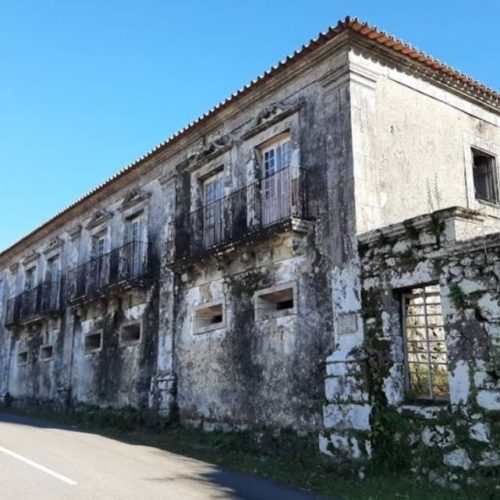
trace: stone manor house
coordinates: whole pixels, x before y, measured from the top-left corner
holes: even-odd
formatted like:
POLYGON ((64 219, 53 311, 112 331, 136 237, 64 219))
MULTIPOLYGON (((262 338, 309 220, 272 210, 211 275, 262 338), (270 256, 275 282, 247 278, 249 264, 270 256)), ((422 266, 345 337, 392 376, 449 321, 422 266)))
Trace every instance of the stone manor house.
POLYGON ((348 17, 148 153, 0 253, 0 399, 13 404, 46 404, 62 407, 82 403, 116 407, 131 406, 169 418, 173 410, 183 424, 212 429, 288 428, 318 434, 320 450, 335 457, 364 458, 376 453, 377 439, 373 429, 389 414, 400 415, 410 430, 391 433, 416 456, 419 449, 439 454, 439 461, 457 473, 500 466, 498 417, 500 410, 500 199, 498 165, 500 153, 500 94, 387 34, 348 17))

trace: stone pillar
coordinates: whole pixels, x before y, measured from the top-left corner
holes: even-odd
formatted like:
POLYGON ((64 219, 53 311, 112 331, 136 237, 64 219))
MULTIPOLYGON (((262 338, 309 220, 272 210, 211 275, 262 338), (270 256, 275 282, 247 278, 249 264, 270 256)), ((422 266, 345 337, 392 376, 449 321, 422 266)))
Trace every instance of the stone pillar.
POLYGON ((174 309, 175 301, 174 296, 175 274, 167 265, 174 244, 175 232, 174 224, 176 209, 176 174, 171 174, 159 179, 163 189, 164 202, 166 217, 162 240, 163 242, 160 263, 159 292, 159 323, 157 364, 156 373, 152 378, 150 390, 149 407, 167 421, 172 415, 172 411, 175 407, 176 393, 176 381, 173 364, 174 348, 174 309))
POLYGON ((358 107, 370 106, 364 99, 374 99, 373 90, 375 80, 365 71, 361 71, 352 63, 352 52, 344 52, 333 63, 334 69, 324 82, 324 91, 327 171, 330 226, 331 230, 332 286, 332 303, 334 323, 334 351, 326 360, 325 394, 327 401, 323 408, 323 430, 320 436, 320 451, 339 459, 361 459, 371 455, 371 446, 368 437, 372 409, 366 383, 366 358, 363 347, 364 338, 361 297, 361 268, 357 240, 357 179, 358 163, 363 160, 363 143, 360 134, 363 129, 358 122, 360 116, 358 107))

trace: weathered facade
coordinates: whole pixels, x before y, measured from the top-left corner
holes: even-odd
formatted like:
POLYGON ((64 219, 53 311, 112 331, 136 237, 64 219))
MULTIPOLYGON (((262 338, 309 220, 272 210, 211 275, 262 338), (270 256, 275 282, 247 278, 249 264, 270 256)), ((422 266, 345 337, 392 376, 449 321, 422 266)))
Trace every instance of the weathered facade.
MULTIPOLYGON (((499 410, 496 259, 495 232, 500 231, 497 159, 500 152, 500 95, 368 25, 346 20, 0 254, 2 321, 0 328, 0 395, 7 400, 65 405, 81 402, 118 407, 129 405, 169 417, 175 407, 181 422, 210 429, 281 428, 320 432, 320 447, 325 453, 356 458, 371 455, 377 444, 373 430, 381 413, 433 406, 450 409, 456 424, 465 411, 470 429, 482 426, 485 445, 474 463, 499 457, 488 412, 499 410), (428 315, 419 299, 440 297, 439 303, 430 302, 438 331, 439 360, 421 371, 418 358, 431 358, 429 338, 408 340, 409 331, 429 336, 428 326, 417 323, 428 315), (401 304, 406 304, 416 325, 406 326, 401 304), (458 296, 457 287, 465 288, 463 302, 450 303, 449 295, 458 296), (486 256, 481 248, 485 240, 492 250, 486 256), (479 300, 469 305, 470 294, 479 300)), ((455 456, 470 452, 451 440, 443 460, 451 466, 455 456)))

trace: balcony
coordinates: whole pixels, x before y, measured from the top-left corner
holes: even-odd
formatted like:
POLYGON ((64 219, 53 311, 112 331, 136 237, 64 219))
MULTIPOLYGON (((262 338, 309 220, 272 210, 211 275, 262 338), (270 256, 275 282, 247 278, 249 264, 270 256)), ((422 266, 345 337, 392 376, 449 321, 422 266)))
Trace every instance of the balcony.
POLYGON ((120 290, 142 285, 147 277, 148 259, 147 244, 143 242, 132 241, 107 253, 94 258, 68 271, 68 300, 71 305, 81 301, 92 300, 107 295, 113 290, 120 290))
POLYGON ((38 321, 49 316, 60 314, 62 309, 61 294, 61 279, 48 280, 33 288, 25 291, 19 295, 7 301, 5 320, 6 327, 18 326, 38 321))
POLYGON ((272 232, 291 229, 298 223, 307 219, 306 179, 305 170, 295 167, 287 167, 275 173, 187 214, 181 214, 170 226, 175 238, 169 252, 169 264, 173 267, 183 266, 215 253, 227 250, 234 245, 256 242, 268 238, 272 232))

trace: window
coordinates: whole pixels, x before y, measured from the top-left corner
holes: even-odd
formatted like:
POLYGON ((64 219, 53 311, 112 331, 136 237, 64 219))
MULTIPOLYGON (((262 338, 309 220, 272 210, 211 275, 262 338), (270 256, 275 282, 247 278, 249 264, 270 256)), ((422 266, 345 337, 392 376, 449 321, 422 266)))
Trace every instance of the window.
POLYGON ((407 374, 409 394, 416 399, 439 400, 447 400, 449 395, 447 355, 439 285, 430 285, 411 290, 403 295, 403 315, 406 353, 407 361, 407 374))
POLYGON ((91 288, 98 289, 107 285, 109 270, 109 255, 106 255, 107 238, 105 233, 101 233, 98 235, 93 236, 91 244, 92 244, 91 252, 93 261, 90 265, 89 274, 89 281, 91 288))
POLYGON ((94 332, 96 333, 87 334, 84 338, 84 350, 85 354, 90 354, 96 352, 100 350, 102 346, 102 332, 94 332))
POLYGON ((268 225, 290 216, 292 203, 291 194, 291 177, 290 172, 291 156, 291 143, 289 137, 285 136, 268 145, 261 148, 263 177, 262 182, 262 219, 263 225, 268 225))
POLYGON ((142 241, 143 235, 143 216, 136 216, 126 220, 125 229, 125 243, 132 242, 138 242, 142 241))
POLYGON ((40 359, 43 361, 48 361, 52 359, 53 355, 53 346, 51 345, 45 345, 40 347, 40 359))
POLYGON ((125 243, 121 251, 120 272, 123 279, 127 279, 140 276, 143 270, 146 256, 146 245, 144 241, 144 218, 141 213, 125 220, 125 243))
POLYGON ((215 304, 207 304, 199 307, 195 310, 194 321, 194 329, 196 333, 201 333, 225 327, 224 326, 224 309, 222 303, 215 304))
POLYGON ((204 180, 203 185, 203 244, 206 249, 222 241, 224 223, 223 219, 224 175, 222 170, 216 174, 211 176, 204 180))
POLYGON ((290 285, 279 286, 257 292, 255 296, 255 312, 256 320, 262 320, 294 314, 296 313, 295 300, 295 287, 290 285))
POLYGON ((28 364, 29 356, 28 350, 19 350, 17 354, 17 362, 18 366, 23 366, 28 364))
POLYGON ((35 285, 35 276, 36 268, 34 267, 30 267, 32 268, 27 269, 25 274, 24 289, 28 290, 32 289, 35 285))
POLYGON ((276 141, 262 149, 264 173, 264 178, 268 177, 285 168, 290 166, 291 158, 291 143, 289 138, 287 135, 286 137, 276 141))
POLYGON ((0 280, 0 319, 2 316, 3 311, 4 293, 4 281, 0 280))
POLYGON ((92 255, 94 258, 103 256, 105 254, 106 244, 106 235, 102 234, 101 235, 97 235, 92 238, 92 247, 91 251, 92 255))
POLYGON ((58 277, 59 269, 59 259, 58 257, 54 257, 48 260, 47 259, 46 279, 50 282, 56 282, 58 277))
POLYGON ((122 326, 120 330, 120 342, 122 345, 127 344, 136 343, 141 340, 141 325, 138 321, 137 323, 133 323, 127 324, 122 326))
POLYGON ((480 151, 472 149, 473 161, 473 173, 475 192, 475 197, 479 200, 495 203, 499 203, 498 185, 495 161, 494 157, 480 151))

